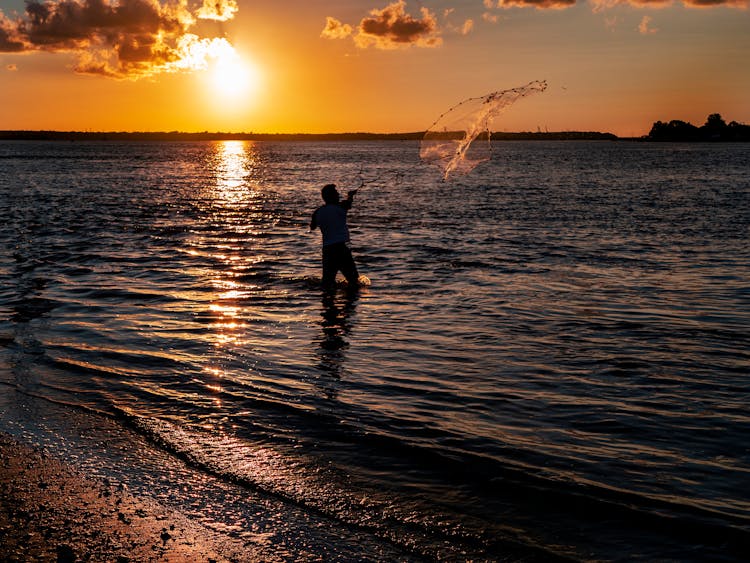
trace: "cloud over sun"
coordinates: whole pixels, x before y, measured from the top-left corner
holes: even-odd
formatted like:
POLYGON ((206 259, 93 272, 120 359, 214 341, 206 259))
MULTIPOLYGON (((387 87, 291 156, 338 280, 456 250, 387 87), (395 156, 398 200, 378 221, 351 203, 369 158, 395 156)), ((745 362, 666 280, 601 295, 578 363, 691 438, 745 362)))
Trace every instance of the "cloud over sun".
POLYGON ((45 52, 67 52, 76 54, 75 71, 118 78, 137 78, 151 76, 161 73, 205 69, 212 58, 220 57, 233 48, 224 37, 202 37, 193 32, 200 20, 227 21, 233 18, 238 9, 236 0, 205 0, 201 6, 191 12, 183 1, 131 0, 29 0, 26 4, 25 13, 13 19, 0 12, 0 53, 45 52))

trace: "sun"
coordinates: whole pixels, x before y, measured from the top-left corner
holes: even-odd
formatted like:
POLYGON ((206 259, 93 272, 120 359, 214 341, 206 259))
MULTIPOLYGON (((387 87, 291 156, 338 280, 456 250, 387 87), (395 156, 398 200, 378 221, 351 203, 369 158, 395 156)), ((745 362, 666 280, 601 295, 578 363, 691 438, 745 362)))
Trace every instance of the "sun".
POLYGON ((259 89, 260 79, 260 74, 256 66, 251 62, 243 58, 231 43, 225 38, 200 38, 189 34, 184 38, 179 46, 180 58, 170 64, 172 69, 179 70, 188 70, 201 71, 206 82, 210 87, 212 96, 219 96, 224 98, 241 97, 255 93, 259 89))
POLYGON ((235 51, 226 51, 214 60, 213 64, 209 71, 211 87, 215 94, 225 98, 236 98, 252 94, 259 87, 259 73, 252 63, 242 60, 235 51))

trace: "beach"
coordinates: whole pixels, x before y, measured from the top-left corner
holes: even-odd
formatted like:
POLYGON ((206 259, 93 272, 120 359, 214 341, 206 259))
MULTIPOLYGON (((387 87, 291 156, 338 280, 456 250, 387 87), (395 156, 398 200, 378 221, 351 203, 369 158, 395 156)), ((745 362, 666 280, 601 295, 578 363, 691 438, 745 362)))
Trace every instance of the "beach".
POLYGON ((76 468, 37 448, 28 447, 3 432, 0 436, 0 559, 7 562, 46 561, 71 562, 78 561, 115 561, 119 562, 182 561, 206 562, 263 560, 248 543, 221 538, 179 513, 162 506, 150 499, 130 494, 122 484, 106 479, 91 479, 76 468))

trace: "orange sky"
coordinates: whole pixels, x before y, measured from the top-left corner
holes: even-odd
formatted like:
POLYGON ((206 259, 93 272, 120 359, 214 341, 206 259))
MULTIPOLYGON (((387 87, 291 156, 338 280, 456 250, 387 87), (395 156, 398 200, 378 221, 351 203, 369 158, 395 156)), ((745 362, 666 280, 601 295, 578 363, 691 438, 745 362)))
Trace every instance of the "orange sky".
POLYGON ((549 90, 520 102, 495 123, 495 130, 599 130, 626 136, 646 134, 655 120, 682 119, 701 126, 709 113, 719 112, 728 121, 750 122, 750 63, 750 12, 747 0, 595 0, 449 0, 445 1, 331 0, 311 1, 231 0, 183 3, 149 0, 0 0, 0 129, 245 131, 268 132, 418 131, 426 129, 445 110, 463 99, 546 79, 549 90))

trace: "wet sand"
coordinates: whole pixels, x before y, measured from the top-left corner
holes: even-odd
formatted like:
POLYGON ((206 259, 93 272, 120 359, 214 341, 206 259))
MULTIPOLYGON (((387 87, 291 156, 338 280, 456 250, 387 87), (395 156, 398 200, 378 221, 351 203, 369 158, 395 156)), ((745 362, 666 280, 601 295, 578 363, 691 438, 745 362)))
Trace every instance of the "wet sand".
POLYGON ((10 436, 0 433, 0 560, 9 562, 34 561, 72 562, 77 561, 147 562, 152 561, 260 561, 261 557, 251 545, 221 537, 183 515, 160 505, 149 499, 135 497, 122 485, 111 481, 88 478, 75 468, 39 450, 20 443, 10 436))

